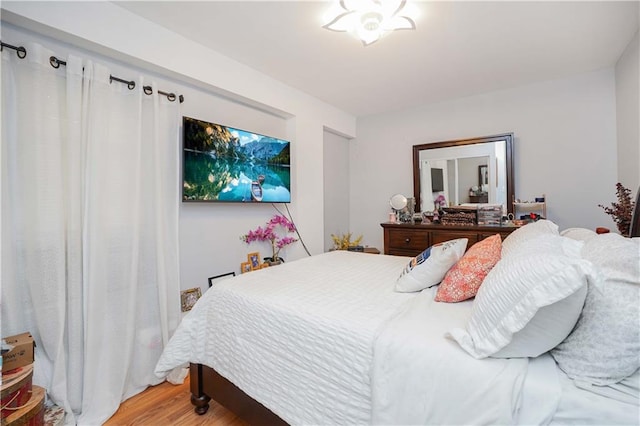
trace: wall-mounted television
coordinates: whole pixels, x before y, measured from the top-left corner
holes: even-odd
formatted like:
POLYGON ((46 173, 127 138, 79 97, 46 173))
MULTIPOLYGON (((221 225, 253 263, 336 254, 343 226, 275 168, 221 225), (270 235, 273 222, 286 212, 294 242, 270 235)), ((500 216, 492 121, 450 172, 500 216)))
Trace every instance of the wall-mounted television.
POLYGON ((443 169, 439 168, 431 168, 432 190, 433 192, 437 192, 444 191, 443 169))
POLYGON ((182 198, 183 202, 220 202, 287 203, 291 202, 290 172, 290 142, 272 137, 188 117, 183 117, 183 167, 182 198))

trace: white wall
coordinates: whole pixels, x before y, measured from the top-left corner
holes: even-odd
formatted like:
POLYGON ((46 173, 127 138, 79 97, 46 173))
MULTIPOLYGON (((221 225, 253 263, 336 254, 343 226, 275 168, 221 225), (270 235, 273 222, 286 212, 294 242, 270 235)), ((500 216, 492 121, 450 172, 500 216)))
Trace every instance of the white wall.
POLYGON ((338 235, 350 232, 349 211, 350 198, 349 185, 349 140, 327 131, 324 135, 324 247, 326 252, 333 247, 332 234, 338 235))
MULTIPOLYGON (((389 197, 397 192, 413 196, 411 148, 414 144, 511 132, 515 134, 515 185, 517 197, 527 200, 546 192, 548 203, 548 216, 562 226, 614 226, 597 204, 611 201, 617 176, 616 115, 616 91, 613 68, 560 80, 553 81, 364 118, 357 121, 358 139, 349 142, 349 232, 365 235, 362 243, 382 248, 382 231, 379 224, 387 219, 389 197)), ((185 96, 184 113, 291 140, 293 166, 291 211, 312 253, 320 253, 325 247, 327 209, 325 205, 325 173, 330 167, 324 148, 325 128, 351 139, 356 134, 356 120, 350 115, 139 17, 109 2, 2 2, 2 19, 71 44, 164 77, 185 96)), ((267 220, 273 212, 269 206, 197 205, 181 205, 180 228, 182 287, 205 286, 207 276, 237 269, 248 249, 238 240, 239 235, 267 220)), ((637 86, 637 55, 635 77, 632 54, 626 59, 626 53, 615 70, 626 82, 618 90, 629 91, 634 77, 637 86)), ((622 164, 629 151, 638 158, 633 146, 620 143, 621 170, 626 174, 633 168, 622 164)), ((305 256, 299 243, 285 254, 287 260, 305 256)), ((625 132, 631 133, 632 117, 623 120, 625 132)))
MULTIPOLYGON (((625 50, 615 66, 616 90, 617 125, 618 159, 618 181, 631 190, 633 196, 640 186, 640 112, 639 99, 640 93, 639 52, 640 48, 638 32, 634 37, 625 50)), ((611 197, 611 201, 615 201, 615 197, 611 197)))
MULTIPOLYGON (((59 49, 62 59, 68 51, 80 50, 107 63, 124 76, 145 73, 157 76, 160 89, 184 94, 186 100, 182 107, 183 114, 265 134, 291 141, 292 171, 292 203, 288 206, 311 254, 324 252, 323 141, 325 129, 350 137, 355 136, 355 118, 335 108, 169 31, 141 18, 109 2, 2 2, 2 41, 18 45, 23 37, 38 40, 49 48, 59 49), (13 30, 6 22, 28 29, 13 30)), ((180 244, 181 288, 207 287, 207 277, 231 271, 239 272, 239 266, 249 251, 259 251, 267 257, 269 246, 256 243, 249 246, 239 240, 240 235, 266 222, 276 211, 269 205, 206 204, 182 203, 180 207, 180 244)), ((283 249, 283 258, 292 260, 306 255, 300 243, 283 249)))
POLYGON ((609 201, 614 192, 617 172, 615 97, 614 69, 606 69, 559 80, 552 81, 358 119, 358 137, 350 144, 351 192, 351 222, 353 232, 365 234, 365 243, 383 248, 381 222, 387 221, 388 199, 397 192, 413 196, 412 171, 412 146, 416 144, 514 132, 515 193, 518 198, 530 200, 545 192, 548 202, 547 215, 562 228, 577 226, 592 228, 606 226, 615 229, 610 220, 597 205, 609 201), (357 192, 354 188, 367 188, 357 192))

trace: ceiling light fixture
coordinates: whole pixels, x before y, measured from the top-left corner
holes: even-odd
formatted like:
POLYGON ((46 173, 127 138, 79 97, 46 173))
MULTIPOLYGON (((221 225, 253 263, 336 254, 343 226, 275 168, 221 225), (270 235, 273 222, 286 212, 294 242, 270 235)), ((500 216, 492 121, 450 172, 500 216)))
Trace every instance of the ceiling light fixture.
POLYGON ((416 28, 414 19, 415 11, 411 12, 406 0, 339 0, 327 13, 326 23, 323 28, 339 32, 350 32, 360 39, 365 46, 372 44, 388 32, 401 29, 412 30, 416 28))

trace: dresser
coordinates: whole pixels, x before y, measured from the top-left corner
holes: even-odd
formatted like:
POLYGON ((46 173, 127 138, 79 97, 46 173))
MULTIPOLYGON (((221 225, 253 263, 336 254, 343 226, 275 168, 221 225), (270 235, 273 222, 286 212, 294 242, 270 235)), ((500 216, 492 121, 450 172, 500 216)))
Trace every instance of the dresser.
POLYGON ((469 240, 467 248, 479 241, 483 239, 496 234, 500 234, 503 240, 512 232, 519 228, 515 227, 487 226, 465 226, 430 224, 414 224, 382 223, 384 238, 384 254, 404 256, 416 256, 430 246, 435 244, 454 239, 461 238, 466 238, 469 240))

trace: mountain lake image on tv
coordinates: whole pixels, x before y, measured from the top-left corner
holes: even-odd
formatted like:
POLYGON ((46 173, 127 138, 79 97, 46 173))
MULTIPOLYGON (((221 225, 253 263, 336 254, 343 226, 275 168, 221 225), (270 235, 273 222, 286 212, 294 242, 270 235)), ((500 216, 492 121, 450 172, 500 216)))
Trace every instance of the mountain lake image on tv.
POLYGON ((203 121, 183 116, 183 201, 230 202, 252 202, 287 203, 291 201, 290 188, 290 142, 218 124, 203 121))

